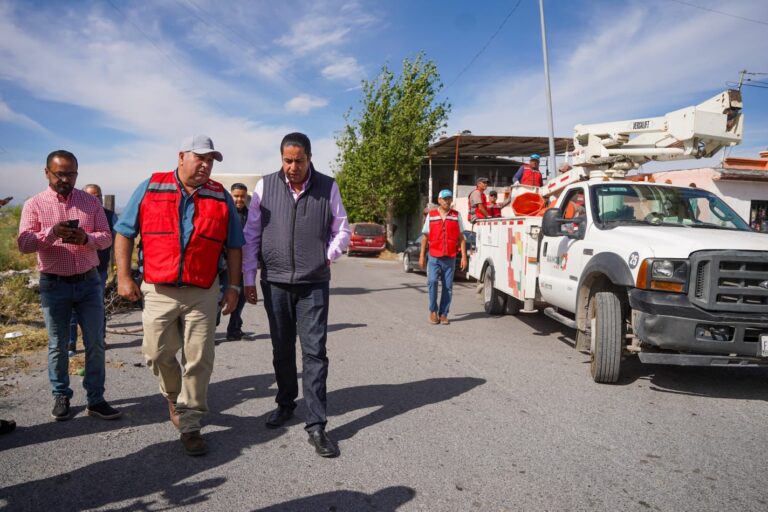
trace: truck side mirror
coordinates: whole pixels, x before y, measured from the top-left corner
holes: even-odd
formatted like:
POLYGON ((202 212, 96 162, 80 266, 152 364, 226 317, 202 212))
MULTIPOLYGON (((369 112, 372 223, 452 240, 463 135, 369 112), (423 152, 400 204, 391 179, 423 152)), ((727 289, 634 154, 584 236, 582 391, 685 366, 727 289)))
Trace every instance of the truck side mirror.
POLYGON ((542 231, 545 236, 564 236, 560 229, 561 223, 559 208, 550 208, 545 211, 542 222, 542 231))
POLYGON ((560 218, 560 210, 556 208, 552 208, 545 211, 542 222, 542 231, 545 236, 550 236, 554 237, 561 236, 565 236, 569 238, 581 240, 585 238, 586 230, 586 217, 582 215, 569 219, 560 218))

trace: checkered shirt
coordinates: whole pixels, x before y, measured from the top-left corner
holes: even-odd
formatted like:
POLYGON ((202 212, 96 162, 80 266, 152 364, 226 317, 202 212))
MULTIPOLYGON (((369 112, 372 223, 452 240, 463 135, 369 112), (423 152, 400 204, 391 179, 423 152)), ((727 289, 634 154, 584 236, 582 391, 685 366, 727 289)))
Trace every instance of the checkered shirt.
POLYGON ((37 253, 38 271, 64 276, 69 276, 84 273, 99 265, 97 250, 108 248, 112 242, 110 228, 101 204, 96 197, 74 188, 68 197, 61 196, 49 187, 25 202, 22 212, 17 243, 21 253, 37 253), (60 222, 79 218, 79 226, 88 234, 88 242, 84 245, 65 243, 53 233, 53 227, 60 222))

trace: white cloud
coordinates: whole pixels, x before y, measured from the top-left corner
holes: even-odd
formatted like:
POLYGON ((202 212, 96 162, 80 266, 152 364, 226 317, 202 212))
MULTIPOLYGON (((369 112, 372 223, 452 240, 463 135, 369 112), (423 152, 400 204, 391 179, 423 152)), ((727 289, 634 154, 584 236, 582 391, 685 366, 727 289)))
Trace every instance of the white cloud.
POLYGON ((301 94, 284 103, 288 112, 293 112, 305 114, 316 108, 324 107, 329 103, 327 99, 317 97, 306 94, 301 94))
MULTIPOLYGON (((645 4, 636 3, 613 8, 599 16, 584 15, 586 22, 578 33, 582 37, 568 42, 557 41, 558 32, 549 30, 550 48, 560 48, 560 53, 550 52, 551 76, 556 136, 571 136, 574 124, 602 122, 658 115, 703 101, 725 87, 724 82, 735 79, 739 69, 762 70, 765 66, 765 27, 738 20, 667 3, 645 4), (603 22, 606 16, 613 20, 609 25, 603 22)), ((473 99, 455 107, 449 133, 468 128, 477 134, 546 135, 548 131, 544 92, 543 72, 538 65, 528 69, 519 69, 495 76, 493 81, 482 82, 472 92, 473 99)), ((768 5, 743 2, 728 9, 736 14, 739 8, 749 7, 750 17, 768 20, 768 5)), ((745 145, 751 136, 748 121, 745 136, 745 145)), ((744 107, 749 122, 749 103, 744 107)))
POLYGON ((35 121, 27 116, 18 113, 12 110, 8 104, 1 100, 0 101, 0 122, 7 122, 13 124, 32 130, 38 131, 44 133, 49 133, 45 128, 35 121))
POLYGON ((354 57, 344 57, 336 60, 322 69, 321 73, 326 78, 330 80, 338 80, 350 82, 359 82, 365 75, 364 69, 357 61, 354 57))

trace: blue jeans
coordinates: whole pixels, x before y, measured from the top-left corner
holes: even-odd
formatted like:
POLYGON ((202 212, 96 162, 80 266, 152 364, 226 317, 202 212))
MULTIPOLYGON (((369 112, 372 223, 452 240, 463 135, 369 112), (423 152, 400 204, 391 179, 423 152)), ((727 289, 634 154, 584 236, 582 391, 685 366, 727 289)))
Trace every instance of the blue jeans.
POLYGON ((452 297, 452 288, 455 270, 456 259, 452 257, 444 257, 436 258, 429 255, 427 269, 427 279, 429 299, 429 308, 430 312, 437 312, 441 316, 447 316, 448 314, 452 297), (437 303, 437 298, 438 278, 442 284, 442 288, 439 309, 437 303))
POLYGON ((87 393, 87 405, 93 405, 103 401, 105 374, 105 350, 103 334, 104 316, 103 287, 98 272, 92 272, 86 280, 71 283, 41 275, 40 284, 41 303, 49 338, 48 357, 48 373, 53 395, 71 398, 73 394, 68 373, 68 349, 70 320, 73 309, 77 312, 83 332, 83 340, 85 348, 85 375, 82 383, 87 393))
MULTIPOLYGON (((78 334, 78 319, 77 314, 75 309, 73 309, 70 324, 70 328, 69 349, 73 351, 76 350, 76 346, 78 334)), ((102 283, 102 286, 105 290, 106 284, 108 271, 99 271, 102 283)), ((104 322, 104 328, 102 334, 105 339, 106 335, 105 329, 106 327, 106 318, 104 322)))

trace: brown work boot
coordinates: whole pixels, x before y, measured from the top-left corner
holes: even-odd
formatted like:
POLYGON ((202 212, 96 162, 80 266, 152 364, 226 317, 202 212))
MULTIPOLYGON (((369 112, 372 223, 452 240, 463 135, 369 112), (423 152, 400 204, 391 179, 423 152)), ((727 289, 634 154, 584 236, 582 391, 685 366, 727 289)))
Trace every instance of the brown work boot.
POLYGON ((448 325, 450 323, 447 316, 445 315, 441 315, 440 318, 440 323, 444 325, 448 325))
POLYGON ((180 437, 181 442, 187 454, 191 456, 199 456, 207 453, 207 446, 199 430, 187 433, 182 433, 180 437))
POLYGON ((180 416, 176 410, 176 404, 167 398, 168 403, 169 413, 171 423, 178 429, 179 429, 180 420, 180 416))
POLYGON ((433 324, 439 324, 438 312, 431 312, 430 315, 430 323, 433 324))

